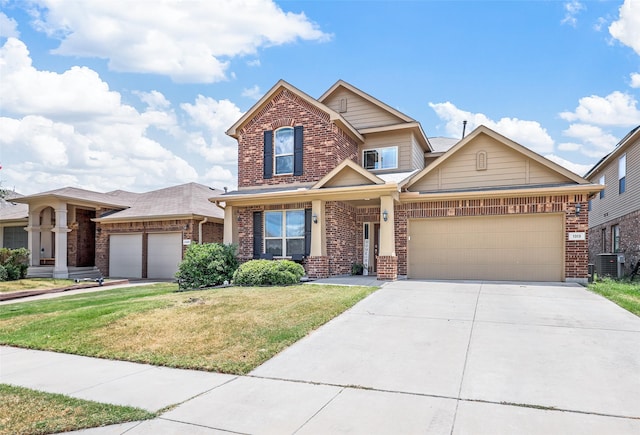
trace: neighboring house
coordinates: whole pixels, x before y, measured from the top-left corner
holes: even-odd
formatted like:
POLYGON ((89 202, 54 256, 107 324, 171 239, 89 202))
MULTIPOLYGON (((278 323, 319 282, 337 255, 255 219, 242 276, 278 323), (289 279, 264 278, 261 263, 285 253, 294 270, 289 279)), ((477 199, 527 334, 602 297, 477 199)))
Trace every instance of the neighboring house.
POLYGON ((62 278, 103 276, 133 278, 173 278, 185 249, 190 243, 209 242, 221 242, 223 234, 223 210, 206 199, 223 192, 195 183, 189 183, 145 193, 134 193, 121 190, 103 193, 68 187, 17 198, 13 201, 28 205, 27 246, 31 252, 31 265, 28 272, 29 276, 50 276, 62 278))
POLYGON ((597 264, 597 255, 604 253, 620 253, 619 259, 622 264, 622 273, 627 275, 640 258, 640 125, 629 132, 617 145, 613 151, 598 162, 584 177, 592 182, 603 185, 604 189, 589 201, 589 254, 590 262, 597 264))
POLYGON ((311 278, 349 274, 353 263, 359 263, 380 279, 395 279, 402 274, 410 278, 556 281, 587 281, 588 249, 586 234, 588 226, 587 197, 601 188, 482 125, 460 141, 440 138, 430 142, 417 121, 345 82, 340 80, 317 100, 281 80, 226 132, 238 140, 238 190, 212 199, 225 206, 225 243, 238 243, 240 259, 263 258, 291 258, 302 263, 311 278))
POLYGON ((27 248, 27 234, 26 229, 28 221, 28 207, 24 204, 14 203, 13 199, 21 197, 21 195, 11 191, 7 191, 5 197, 0 199, 0 247, 13 249, 20 248, 27 248))

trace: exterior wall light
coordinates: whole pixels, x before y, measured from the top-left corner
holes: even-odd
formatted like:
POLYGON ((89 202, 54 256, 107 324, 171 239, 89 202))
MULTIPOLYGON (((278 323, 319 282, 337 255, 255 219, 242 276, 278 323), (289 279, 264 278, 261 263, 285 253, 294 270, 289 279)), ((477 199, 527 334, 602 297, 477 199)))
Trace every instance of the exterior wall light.
POLYGON ((576 216, 580 215, 581 209, 581 203, 577 203, 575 207, 575 212, 576 216))
POLYGON ((387 222, 388 218, 388 214, 387 210, 384 210, 382 214, 383 220, 383 221, 387 222))
POLYGON ((318 216, 314 213, 312 216, 312 220, 314 224, 317 224, 318 222, 318 216))

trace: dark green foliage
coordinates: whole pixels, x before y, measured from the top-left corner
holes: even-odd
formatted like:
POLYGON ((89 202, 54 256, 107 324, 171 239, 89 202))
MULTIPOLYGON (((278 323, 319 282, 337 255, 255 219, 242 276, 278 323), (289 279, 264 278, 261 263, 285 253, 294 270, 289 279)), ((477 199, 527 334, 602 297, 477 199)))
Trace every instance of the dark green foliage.
POLYGON ((364 268, 363 264, 359 263, 353 263, 351 269, 351 274, 354 275, 362 275, 363 273, 364 268))
POLYGON ((303 267, 299 264, 292 261, 286 260, 270 261, 272 260, 252 260, 243 264, 238 268, 233 277, 233 281, 235 285, 252 286, 279 285, 289 285, 299 283, 301 278, 305 272, 303 267))
POLYGON ((176 274, 179 284, 179 290, 194 289, 209 287, 223 284, 226 281, 231 281, 232 277, 238 266, 238 262, 236 256, 236 246, 216 243, 208 244, 192 244, 188 248, 176 274))
POLYGON ((26 248, 11 249, 5 248, 0 248, 0 281, 8 281, 26 278, 28 266, 29 252, 26 248))

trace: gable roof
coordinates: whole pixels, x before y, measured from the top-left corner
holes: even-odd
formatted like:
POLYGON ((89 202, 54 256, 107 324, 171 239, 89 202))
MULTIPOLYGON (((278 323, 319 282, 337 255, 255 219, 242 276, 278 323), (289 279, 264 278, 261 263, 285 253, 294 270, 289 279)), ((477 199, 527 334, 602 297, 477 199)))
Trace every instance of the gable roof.
POLYGON ((584 178, 589 178, 600 171, 603 168, 609 164, 612 160, 620 155, 630 146, 637 140, 640 139, 640 125, 634 128, 629 132, 625 136, 616 146, 613 151, 606 155, 591 168, 584 176, 584 178))
POLYGON ((547 159, 525 147, 503 136, 491 129, 483 125, 480 125, 464 138, 446 152, 434 162, 418 173, 406 184, 408 188, 426 175, 432 172, 457 153, 461 149, 480 135, 484 134, 519 153, 533 160, 552 171, 556 172, 577 184, 591 184, 587 180, 563 167, 547 159))
POLYGON ((126 208, 130 203, 130 196, 135 194, 123 191, 117 191, 110 193, 102 193, 74 187, 63 187, 65 188, 56 189, 44 192, 12 199, 12 202, 24 203, 27 204, 41 200, 62 200, 71 203, 97 206, 113 208, 126 208))
POLYGON ((171 217, 198 216, 220 219, 224 219, 224 211, 216 205, 209 201, 210 197, 222 194, 224 192, 196 183, 187 183, 145 193, 139 194, 127 209, 110 214, 104 217, 96 218, 96 222, 110 222, 155 219, 166 219, 171 217))
POLYGON ((370 95, 364 92, 352 85, 340 79, 317 100, 322 103, 336 91, 341 88, 346 89, 355 94, 379 107, 397 117, 406 122, 412 122, 416 121, 412 118, 370 95))
POLYGON ((338 125, 348 134, 358 141, 362 143, 364 139, 359 132, 338 113, 328 107, 317 100, 281 79, 255 104, 237 121, 225 133, 234 138, 238 139, 238 130, 254 116, 254 114, 264 107, 275 95, 283 89, 285 89, 297 95, 308 103, 329 115, 331 121, 338 125))
POLYGON ((384 184, 385 181, 376 176, 353 161, 349 159, 346 159, 326 175, 313 186, 312 189, 318 189, 324 187, 333 187, 331 182, 336 180, 348 173, 355 175, 355 179, 361 181, 361 183, 353 184, 350 186, 362 185, 384 184))

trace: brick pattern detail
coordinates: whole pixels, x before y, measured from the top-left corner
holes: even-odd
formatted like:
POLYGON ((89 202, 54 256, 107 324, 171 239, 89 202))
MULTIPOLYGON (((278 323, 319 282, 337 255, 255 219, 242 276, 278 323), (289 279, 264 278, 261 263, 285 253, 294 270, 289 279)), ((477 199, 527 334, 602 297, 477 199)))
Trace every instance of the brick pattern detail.
POLYGON ((311 256, 306 259, 305 267, 308 278, 318 279, 325 278, 329 277, 329 256, 311 256))
POLYGON ((68 226, 72 231, 67 234, 67 265, 70 267, 77 267, 94 266, 95 262, 95 232, 96 224, 90 220, 95 217, 95 210, 75 209, 76 221, 72 223, 68 226))
POLYGON ((619 225, 620 235, 620 253, 624 254, 625 260, 623 270, 623 274, 627 275, 631 273, 632 269, 640 258, 640 210, 638 210, 589 229, 589 262, 595 264, 597 255, 601 253, 609 253, 612 249, 612 226, 619 225), (604 244, 602 238, 602 231, 604 228, 605 238, 604 244))
POLYGON ((396 280, 398 275, 398 257, 394 256, 377 256, 377 280, 396 280))
POLYGON ((343 202, 326 202, 326 229, 327 251, 329 259, 329 274, 332 276, 339 275, 350 274, 352 264, 356 262, 361 263, 357 255, 358 250, 357 246, 362 244, 361 232, 356 220, 356 215, 357 209, 343 202))
POLYGON ((327 114, 286 89, 279 93, 242 128, 238 137, 238 187, 251 187, 271 185, 284 185, 294 183, 309 183, 318 181, 346 158, 358 162, 357 143, 332 122, 327 114), (264 130, 272 130, 284 126, 304 126, 303 165, 303 176, 275 175, 269 179, 263 179, 264 158, 263 153, 264 130))
MULTIPOLYGON (((142 277, 147 278, 147 247, 148 233, 169 232, 182 232, 183 239, 191 239, 193 243, 198 241, 199 233, 198 220, 188 219, 181 219, 177 220, 172 220, 141 222, 113 223, 98 223, 96 233, 96 266, 101 272, 103 276, 109 276, 109 238, 110 234, 143 233, 143 242, 142 277)), ((203 224, 203 243, 222 243, 223 239, 223 224, 211 222, 203 224)), ((187 247, 183 246, 183 257, 187 247)))

